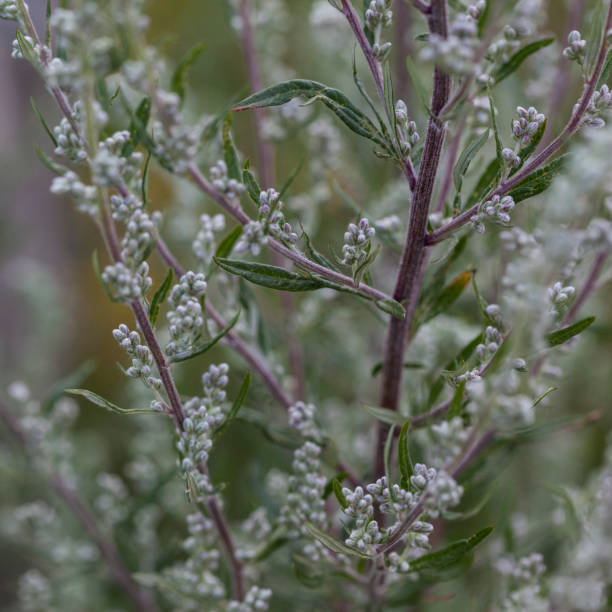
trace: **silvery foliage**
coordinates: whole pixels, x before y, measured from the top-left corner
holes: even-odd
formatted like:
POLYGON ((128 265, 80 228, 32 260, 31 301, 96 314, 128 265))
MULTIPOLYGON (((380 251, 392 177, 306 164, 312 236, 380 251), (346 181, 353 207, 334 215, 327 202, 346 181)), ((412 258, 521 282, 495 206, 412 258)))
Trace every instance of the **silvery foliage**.
MULTIPOLYGON (((230 443, 224 428, 236 417, 227 398, 235 393, 228 364, 208 365, 201 377, 202 395, 186 398, 177 392, 169 362, 184 358, 210 338, 204 299, 218 299, 227 313, 239 302, 254 319, 259 315, 246 289, 217 271, 214 257, 227 222, 223 214, 193 214, 192 255, 198 263, 151 296, 153 286, 148 259, 160 243, 161 214, 147 197, 146 168, 150 162, 176 175, 188 175, 228 211, 247 211, 245 192, 253 187, 227 175, 232 159, 213 142, 204 150, 206 118, 190 119, 179 88, 163 89, 171 76, 155 48, 145 43, 146 18, 141 0, 85 1, 51 11, 52 46, 37 40, 17 1, 0 0, 0 18, 17 21, 24 34, 13 43, 11 56, 32 62, 66 113, 51 132, 58 161, 50 191, 67 196, 103 229, 112 260, 99 275, 110 298, 133 308, 137 328, 120 323, 112 335, 131 361, 124 374, 142 382, 133 402, 161 415, 179 415, 172 445, 170 428, 147 422, 134 437, 124 475, 97 470, 96 479, 81 471, 70 428, 78 413, 72 400, 35 401, 25 383, 15 383, 7 389, 30 462, 43 477, 85 491, 104 534, 127 529, 134 536, 125 543, 143 585, 154 586, 173 609, 235 611, 265 610, 286 585, 270 576, 291 564, 305 584, 341 575, 351 583, 341 594, 351 607, 384 609, 387 594, 401 597, 407 579, 424 591, 437 560, 453 555, 438 542, 438 524, 462 517, 469 482, 462 479, 463 460, 474 460, 480 435, 487 432, 504 444, 532 432, 550 392, 549 382, 563 374, 561 358, 576 341, 550 351, 550 335, 573 322, 591 262, 612 250, 612 186, 608 167, 612 133, 604 128, 612 97, 607 83, 596 83, 579 119, 580 140, 534 216, 526 223, 521 198, 503 186, 532 162, 547 118, 526 100, 507 121, 492 121, 489 96, 499 70, 542 29, 543 1, 522 0, 504 11, 486 39, 480 24, 491 7, 483 0, 451 10, 447 37, 432 31, 423 42, 420 57, 448 73, 470 102, 446 114, 433 131, 449 121, 460 149, 499 123, 497 173, 470 206, 465 198, 479 179, 476 160, 457 178, 447 171, 449 190, 437 210, 427 210, 430 236, 462 221, 486 237, 471 237, 470 261, 492 261, 495 243, 500 254, 497 281, 475 297, 481 318, 426 315, 452 306, 451 293, 476 274, 472 267, 449 284, 435 270, 457 264, 453 247, 431 261, 434 271, 409 279, 427 289, 399 305, 408 310, 414 338, 406 364, 410 407, 401 403, 390 422, 410 424, 388 434, 384 470, 371 476, 363 457, 370 454, 372 421, 354 408, 373 386, 359 374, 350 381, 350 399, 324 396, 316 379, 306 384, 303 402, 292 398, 262 338, 259 347, 246 346, 238 325, 226 339, 257 370, 286 408, 287 416, 263 415, 270 398, 260 389, 240 415, 288 448, 285 461, 267 475, 268 492, 258 485, 255 509, 226 509, 223 488, 208 464, 215 447, 230 443), (169 525, 185 524, 180 556, 157 536, 161 523, 170 517, 169 525), (127 114, 118 125, 119 103, 97 93, 101 82, 116 89, 127 114), (166 484, 174 460, 189 506, 166 484), (138 127, 138 95, 152 106, 143 130, 138 127), (155 330, 156 309, 166 300, 167 329, 155 330), (200 154, 215 161, 205 179, 196 168, 200 154), (125 50, 122 35, 128 35, 138 53, 125 50), (230 526, 224 516, 243 517, 230 526), (512 149, 500 141, 514 137, 512 149)), ((587 488, 567 495, 581 520, 576 537, 564 543, 565 564, 545 564, 541 553, 499 553, 494 565, 503 578, 496 587, 498 610, 602 609, 610 582, 611 457, 587 488)), ((352 154, 337 124, 294 99, 276 113, 267 111, 259 128, 268 142, 283 141, 302 126, 310 156, 306 190, 286 201, 309 229, 323 226, 338 177, 363 185, 344 159, 352 154)), ((372 238, 401 253, 408 220, 406 202, 417 208, 416 193, 393 180, 345 232, 339 262, 354 269, 345 289, 355 292, 362 277, 372 284, 372 238)), ((11 538, 28 537, 60 567, 86 573, 76 605, 96 583, 105 551, 75 536, 49 504, 33 501, 15 509, 11 538)), ((328 260, 311 250, 302 252, 277 190, 265 187, 232 250, 243 258, 263 254, 273 238, 293 253, 303 281, 314 278, 300 263, 311 257, 325 269, 328 260)), ((369 329, 355 335, 336 295, 325 289, 304 300, 284 331, 289 336, 299 329, 336 339, 345 360, 361 373, 373 346, 369 329)), ((279 0, 256 1, 251 17, 266 81, 277 82, 294 76, 286 65, 289 13, 279 0)), ((404 170, 421 160, 420 135, 431 131, 407 102, 383 92, 390 144, 404 170)), ((393 23, 393 0, 370 0, 361 15, 374 75, 386 75, 393 48, 383 35, 393 23)), ((66 609, 55 587, 53 570, 30 569, 20 577, 16 592, 22 609, 66 609)), ((337 56, 353 44, 339 32, 346 3, 331 0, 331 6, 314 5, 309 19, 320 51, 331 23, 337 56)), ((573 30, 561 55, 580 64, 588 86, 587 40, 573 30)), ((234 0, 232 25, 240 37, 247 31, 240 1, 234 0)), ((338 603, 334 594, 312 605, 324 610, 338 603)), ((244 467, 239 478, 243 485, 261 471, 244 467)), ((329 264, 333 282, 343 275, 329 264)), ((383 263, 374 272, 392 273, 383 263)))

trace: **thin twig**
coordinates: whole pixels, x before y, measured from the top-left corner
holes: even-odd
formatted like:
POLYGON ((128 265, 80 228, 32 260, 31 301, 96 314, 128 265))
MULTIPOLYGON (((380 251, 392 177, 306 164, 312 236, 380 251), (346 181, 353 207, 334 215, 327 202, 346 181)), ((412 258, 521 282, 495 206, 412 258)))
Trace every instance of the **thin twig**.
MULTIPOLYGON (((315 273, 331 281, 350 287, 369 299, 380 300, 388 300, 392 297, 364 283, 360 283, 356 286, 353 279, 345 275, 315 263, 297 252, 285 246, 275 239, 270 239, 267 244, 273 250, 296 263, 300 267, 315 273)), ((239 221, 242 225, 246 225, 251 220, 239 206, 233 204, 216 191, 195 165, 190 164, 187 171, 195 183, 203 192, 214 200, 227 212, 239 221)))

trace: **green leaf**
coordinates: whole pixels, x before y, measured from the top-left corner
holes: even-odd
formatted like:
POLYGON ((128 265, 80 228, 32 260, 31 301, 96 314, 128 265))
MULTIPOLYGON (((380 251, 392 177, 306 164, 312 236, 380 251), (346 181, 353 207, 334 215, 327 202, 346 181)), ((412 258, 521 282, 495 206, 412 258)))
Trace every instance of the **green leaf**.
POLYGON ((26 40, 21 31, 17 30, 16 35, 17 42, 23 58, 35 67, 39 65, 39 60, 37 55, 34 49, 30 43, 26 40))
POLYGON ((314 538, 330 550, 334 552, 351 556, 357 556, 363 558, 370 558, 370 556, 354 548, 348 546, 336 538, 318 528, 310 522, 306 522, 304 525, 305 530, 314 538))
POLYGON ((186 92, 185 85, 187 73, 189 69, 194 63, 202 52, 204 51, 206 46, 205 43, 200 43, 191 49, 178 64, 171 78, 171 91, 175 92, 180 98, 182 102, 185 98, 186 92))
POLYGON ((339 481, 335 477, 332 481, 332 489, 342 509, 348 508, 349 504, 344 495, 339 481))
POLYGON ((536 399, 532 405, 534 408, 542 402, 548 395, 557 390, 557 387, 549 387, 546 391, 536 398, 536 399))
POLYGON ((509 194, 513 198, 516 203, 538 195, 547 189, 551 184, 554 178, 562 171, 566 156, 561 156, 546 166, 534 172, 517 185, 509 194))
POLYGON ((408 490, 410 487, 410 480, 413 470, 411 463, 408 446, 408 432, 410 428, 410 421, 408 421, 402 425, 398 441, 398 458, 401 477, 401 485, 403 489, 408 490))
POLYGON ((227 272, 234 275, 239 276, 255 284, 269 288, 278 290, 291 291, 310 291, 322 288, 327 285, 317 279, 313 278, 306 278, 296 273, 283 268, 260 263, 237 260, 233 260, 215 257, 214 260, 217 265, 227 272))
POLYGON ((232 114, 228 113, 223 124, 222 132, 224 156, 224 160, 226 164, 229 178, 241 181, 242 175, 237 151, 232 138, 231 132, 232 114))
POLYGON ((64 395, 66 388, 71 388, 81 384, 92 374, 95 369, 96 365, 95 361, 91 360, 87 360, 72 373, 60 380, 54 383, 50 389, 46 393, 41 406, 41 412, 46 415, 57 400, 64 395))
POLYGON ((243 231, 243 227, 239 225, 231 231, 219 244, 215 254, 217 258, 224 258, 228 256, 231 252, 235 244, 241 235, 243 231))
POLYGON ((471 274, 469 271, 463 273, 458 276, 445 287, 441 291, 427 306, 422 316, 418 322, 419 326, 434 318, 440 314, 446 311, 456 302, 470 282, 471 274))
MULTIPOLYGON (((404 362, 403 367, 405 369, 421 369, 425 368, 425 364, 418 362, 404 362)), ((378 362, 371 370, 371 376, 374 377, 378 375, 382 370, 383 366, 382 362, 378 362)))
POLYGON ((393 442, 395 435, 395 430, 396 426, 394 424, 389 428, 383 451, 383 458, 385 473, 386 478, 388 483, 392 482, 391 478, 390 459, 393 442))
POLYGON ((553 43, 555 39, 552 37, 533 42, 525 46, 512 55, 507 62, 503 64, 492 73, 492 76, 495 84, 499 83, 516 71, 525 60, 531 55, 535 53, 539 50, 553 43))
MULTIPOLYGON (((141 101, 135 111, 131 115, 131 122, 129 127, 130 137, 124 144, 121 150, 121 157, 129 156, 135 149, 141 141, 150 140, 146 131, 149 120, 151 115, 152 101, 150 97, 144 97, 141 101)), ((152 145, 152 140, 150 144, 152 145)))
POLYGON ((589 327, 595 320, 595 316, 590 316, 559 330, 552 332, 547 335, 547 342, 550 347, 558 346, 566 342, 573 337, 581 333, 589 327))
POLYGON ((305 252, 308 258, 318 264, 331 270, 338 271, 338 267, 330 261, 313 247, 310 238, 301 225, 302 235, 299 237, 304 239, 305 243, 305 252))
POLYGON ((440 571, 445 570, 459 563, 493 531, 493 527, 490 526, 482 529, 468 539, 459 540, 442 549, 435 552, 424 555, 410 562, 410 570, 418 572, 426 571, 440 571))
POLYGON ((52 8, 52 4, 51 0, 47 0, 46 4, 45 21, 45 44, 49 49, 51 46, 51 24, 52 8))
POLYGON ((500 164, 497 158, 494 158, 489 164, 480 177, 474 189, 468 199, 465 207, 468 208, 479 202, 497 185, 500 174, 500 164))
POLYGON ((64 175, 69 169, 62 165, 57 163, 52 159, 44 153, 38 144, 35 148, 35 152, 44 165, 48 168, 55 174, 60 175, 64 175))
POLYGON ((463 398, 467 381, 463 380, 457 387, 453 396, 451 403, 449 407, 447 419, 449 420, 456 416, 460 415, 463 404, 463 398))
POLYGON ((216 441, 217 438, 225 432, 230 425, 236 418, 245 400, 249 388, 251 376, 250 372, 247 372, 244 378, 238 393, 226 418, 220 427, 216 429, 213 435, 213 441, 216 441))
POLYGON ((171 288, 174 276, 173 268, 169 268, 166 277, 154 295, 149 308, 149 316, 152 327, 154 326, 158 318, 161 305, 164 303, 167 298, 171 288))
POLYGON ((292 171, 283 184, 280 190, 279 198, 282 199, 289 189, 297 177, 303 166, 305 159, 306 158, 302 158, 292 171))
POLYGON ((173 363, 182 362, 204 354, 214 346, 235 326, 239 319, 241 311, 239 310, 226 327, 222 330, 213 338, 202 346, 196 347, 190 350, 177 353, 170 358, 170 362, 173 363))
POLYGON ((418 70, 411 57, 409 55, 406 59, 406 66, 414 88, 416 91, 418 97, 427 113, 430 114, 429 103, 429 93, 420 78, 418 70))
MULTIPOLYGON (((444 369, 444 372, 453 372, 459 369, 471 356, 477 347, 482 341, 482 334, 480 333, 460 350, 456 357, 449 362, 444 369)), ((444 388, 445 377, 442 373, 431 386, 428 401, 428 406, 432 406, 444 388)))
POLYGON ((491 120, 494 133, 495 140, 496 146, 496 152, 498 163, 501 169, 503 167, 503 163, 502 152, 503 147, 501 139, 499 133, 495 111, 495 107, 493 101, 490 89, 488 91, 488 95, 490 110, 491 120))
POLYGON ((102 407, 111 412, 118 414, 135 414, 140 413, 145 414, 160 414, 159 411, 152 409, 123 409, 93 392, 85 389, 65 389, 65 393, 73 395, 82 396, 95 405, 102 407))
POLYGON ((378 420, 386 424, 402 426, 407 421, 407 417, 404 416, 395 411, 382 407, 377 407, 365 404, 361 404, 366 412, 378 420))
POLYGON ((33 97, 30 98, 32 108, 33 108, 34 112, 41 123, 45 131, 51 140, 54 146, 57 147, 57 141, 52 131, 49 127, 44 118, 33 97))
POLYGON ((584 65, 587 74, 590 74, 594 66, 604 34, 604 29, 606 22, 606 17, 607 9, 603 2, 598 2, 593 10, 589 14, 587 23, 592 24, 584 38, 587 42, 585 50, 585 58, 584 65))
POLYGON ((378 144, 388 153, 393 155, 393 149, 384 137, 368 117, 361 111, 340 91, 310 80, 297 79, 280 83, 250 96, 243 100, 232 110, 237 112, 257 108, 283 105, 297 97, 304 97, 310 101, 319 100, 335 113, 342 122, 354 132, 378 144))
POLYGON ((612 50, 609 51, 606 59, 596 87, 597 87, 598 91, 602 86, 608 82, 612 68, 612 50))
POLYGON ((375 302, 377 307, 384 312, 389 314, 396 318, 400 319, 404 319, 406 315, 405 308, 398 302, 389 298, 384 300, 378 300, 375 302))
POLYGON ((471 162, 490 137, 488 128, 482 135, 471 142, 462 152, 453 171, 453 175, 455 187, 458 193, 460 193, 462 186, 463 178, 467 171, 471 162))
POLYGON ((150 168, 150 163, 152 158, 152 154, 149 150, 142 173, 141 190, 142 202, 145 209, 148 207, 148 180, 150 168))
POLYGON ((242 181, 246 188, 249 196, 258 208, 259 206, 259 198, 262 190, 259 184, 252 173, 245 167, 242 174, 242 181))
POLYGON ((334 479, 339 483, 343 481, 344 479, 348 477, 348 472, 339 472, 335 477, 328 480, 324 489, 323 493, 321 497, 323 499, 327 499, 334 489, 333 490, 334 484, 333 486, 334 479))

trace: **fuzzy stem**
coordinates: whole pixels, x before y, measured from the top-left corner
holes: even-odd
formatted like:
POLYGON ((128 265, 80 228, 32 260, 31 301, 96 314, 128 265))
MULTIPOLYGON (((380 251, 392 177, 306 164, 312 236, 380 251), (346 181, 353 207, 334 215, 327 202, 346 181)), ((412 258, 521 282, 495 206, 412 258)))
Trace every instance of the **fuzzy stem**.
MULTIPOLYGON (((109 570, 113 579, 133 602, 136 609, 145 612, 156 610, 154 602, 149 593, 144 590, 134 581, 129 570, 125 565, 115 545, 111 540, 107 539, 99 528, 95 517, 90 511, 75 489, 58 475, 51 475, 48 479, 49 485, 70 509, 80 522, 98 549, 109 570)), ((0 416, 9 431, 27 453, 28 441, 17 419, 9 408, 0 401, 0 416)))
MULTIPOLYGON (((405 320, 391 319, 386 339, 380 405, 388 409, 398 411, 403 365, 403 357, 407 338, 409 334, 420 292, 426 263, 425 237, 428 213, 445 133, 445 125, 436 117, 448 100, 450 85, 450 77, 436 67, 434 71, 434 83, 431 107, 432 115, 429 120, 428 129, 410 212, 409 225, 393 296, 395 300, 407 304, 405 320)), ((445 0, 436 0, 432 5, 428 21, 430 32, 447 37, 447 17, 445 0)), ((384 473, 384 446, 389 427, 381 422, 378 427, 376 446, 374 452, 373 479, 384 473)))

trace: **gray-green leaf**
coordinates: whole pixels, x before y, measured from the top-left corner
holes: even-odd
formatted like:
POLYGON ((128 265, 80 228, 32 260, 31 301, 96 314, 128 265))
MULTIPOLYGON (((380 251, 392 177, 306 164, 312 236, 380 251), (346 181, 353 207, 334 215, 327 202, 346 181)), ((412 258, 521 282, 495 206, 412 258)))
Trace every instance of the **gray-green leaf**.
POLYGON ((147 413, 160 414, 159 411, 152 409, 123 409, 93 392, 85 389, 66 389, 65 392, 72 395, 82 396, 92 403, 116 414, 128 414, 147 413))
POLYGON ((548 344, 552 347, 557 346, 566 342, 573 337, 581 333, 589 327, 595 320, 595 316, 590 316, 579 321, 573 324, 548 334, 547 339, 548 344))

